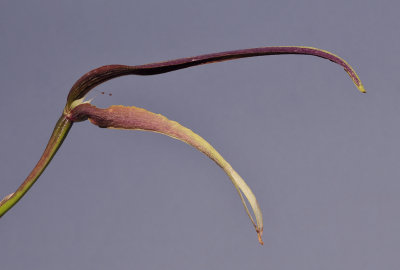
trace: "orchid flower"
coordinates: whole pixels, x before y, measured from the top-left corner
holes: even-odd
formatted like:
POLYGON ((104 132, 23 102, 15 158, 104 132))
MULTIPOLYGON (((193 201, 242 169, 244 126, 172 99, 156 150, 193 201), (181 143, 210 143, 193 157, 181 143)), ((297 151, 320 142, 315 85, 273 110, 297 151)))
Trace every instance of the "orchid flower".
POLYGON ((182 141, 192 146, 206 155, 222 168, 229 177, 237 191, 248 215, 257 233, 259 241, 262 245, 263 220, 261 210, 254 194, 242 178, 220 154, 204 139, 189 129, 159 114, 153 113, 142 108, 115 105, 105 109, 97 108, 89 101, 85 101, 86 95, 94 88, 102 83, 117 77, 128 75, 154 75, 169 72, 194 66, 243 58, 267 55, 294 54, 311 55, 327 59, 343 67, 359 90, 364 93, 365 89, 354 69, 341 58, 327 51, 311 47, 293 46, 278 46, 274 47, 265 47, 215 53, 198 56, 136 66, 118 65, 109 65, 100 67, 85 74, 73 85, 68 95, 66 104, 61 116, 56 124, 48 143, 39 161, 23 183, 18 188, 15 192, 4 197, 0 204, 0 218, 18 202, 36 181, 48 165, 66 137, 74 122, 80 122, 88 119, 93 124, 103 128, 125 129, 150 131, 160 133, 182 141), (250 206, 252 214, 247 205, 247 201, 250 206))

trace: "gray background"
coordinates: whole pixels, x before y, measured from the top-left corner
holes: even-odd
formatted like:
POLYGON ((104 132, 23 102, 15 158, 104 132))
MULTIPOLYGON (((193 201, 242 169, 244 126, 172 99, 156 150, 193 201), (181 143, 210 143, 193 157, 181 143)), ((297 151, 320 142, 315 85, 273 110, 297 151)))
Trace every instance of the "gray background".
POLYGON ((98 90, 112 92, 112 97, 94 92, 94 104, 104 107, 113 104, 133 105, 166 115, 197 132, 215 146, 255 191, 265 218, 264 247, 260 246, 233 186, 220 168, 202 154, 183 143, 162 135, 136 131, 102 130, 87 122, 76 124, 50 166, 29 192, 0 222, 0 269, 372 269, 399 269, 400 236, 399 127, 400 106, 399 5, 397 1, 351 1, 345 0, 215 1, 21 1, 1 0, 0 5, 0 104, 1 126, 0 185, 1 197, 14 191, 36 163, 62 110, 70 87, 85 72, 105 64, 141 64, 220 51, 275 45, 307 45, 329 50, 344 58, 357 70, 368 92, 361 95, 341 67, 316 57, 298 56, 269 56, 208 65, 151 77, 123 77, 100 86, 98 90))

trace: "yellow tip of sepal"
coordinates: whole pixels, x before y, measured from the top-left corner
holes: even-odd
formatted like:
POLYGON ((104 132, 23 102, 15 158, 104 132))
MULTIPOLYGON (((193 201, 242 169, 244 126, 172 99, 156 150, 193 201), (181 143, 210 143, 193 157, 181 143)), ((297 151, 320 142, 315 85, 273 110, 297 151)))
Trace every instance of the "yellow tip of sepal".
POLYGON ((362 93, 366 93, 366 91, 363 85, 361 84, 358 86, 357 86, 360 92, 362 93))

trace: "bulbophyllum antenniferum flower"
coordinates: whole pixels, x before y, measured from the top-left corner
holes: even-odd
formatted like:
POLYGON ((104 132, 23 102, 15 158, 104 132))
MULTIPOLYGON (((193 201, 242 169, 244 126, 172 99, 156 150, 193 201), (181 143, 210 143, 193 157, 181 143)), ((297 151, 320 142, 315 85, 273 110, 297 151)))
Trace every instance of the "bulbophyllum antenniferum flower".
POLYGON ((359 90, 364 93, 364 88, 354 69, 341 58, 329 52, 315 48, 298 46, 279 46, 275 47, 265 47, 216 53, 137 66, 117 65, 109 65, 97 68, 85 74, 74 84, 69 93, 64 110, 56 125, 43 154, 37 164, 25 180, 15 192, 4 197, 0 204, 0 218, 4 215, 10 208, 18 202, 41 175, 63 142, 74 122, 89 120, 93 124, 103 128, 125 129, 150 131, 160 133, 182 141, 192 146, 206 155, 221 167, 229 177, 237 191, 248 215, 256 230, 259 241, 262 245, 263 220, 261 210, 254 194, 242 178, 220 154, 205 140, 191 130, 159 114, 156 114, 141 108, 115 105, 105 109, 97 108, 88 101, 84 100, 88 92, 100 84, 117 77, 128 75, 154 75, 173 71, 199 65, 257 56, 285 54, 294 54, 311 55, 327 59, 343 67, 359 90), (246 199, 252 211, 247 207, 246 199))

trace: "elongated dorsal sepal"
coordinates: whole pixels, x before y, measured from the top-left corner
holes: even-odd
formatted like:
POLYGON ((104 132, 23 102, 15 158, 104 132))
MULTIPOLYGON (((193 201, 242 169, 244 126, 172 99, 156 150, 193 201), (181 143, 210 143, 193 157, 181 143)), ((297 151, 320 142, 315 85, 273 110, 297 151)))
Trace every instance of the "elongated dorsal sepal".
POLYGON ((191 57, 182 58, 160 62, 134 66, 126 65, 108 65, 97 68, 85 74, 74 84, 69 93, 65 109, 67 112, 71 109, 71 105, 74 101, 85 97, 88 92, 98 85, 115 78, 128 75, 140 75, 144 76, 161 74, 200 65, 215 63, 244 58, 272 55, 290 54, 305 55, 309 55, 318 57, 329 60, 343 67, 361 93, 366 93, 365 89, 360 79, 354 69, 342 58, 328 51, 312 47, 300 46, 271 46, 269 47, 263 47, 229 51, 207 54, 191 57))

